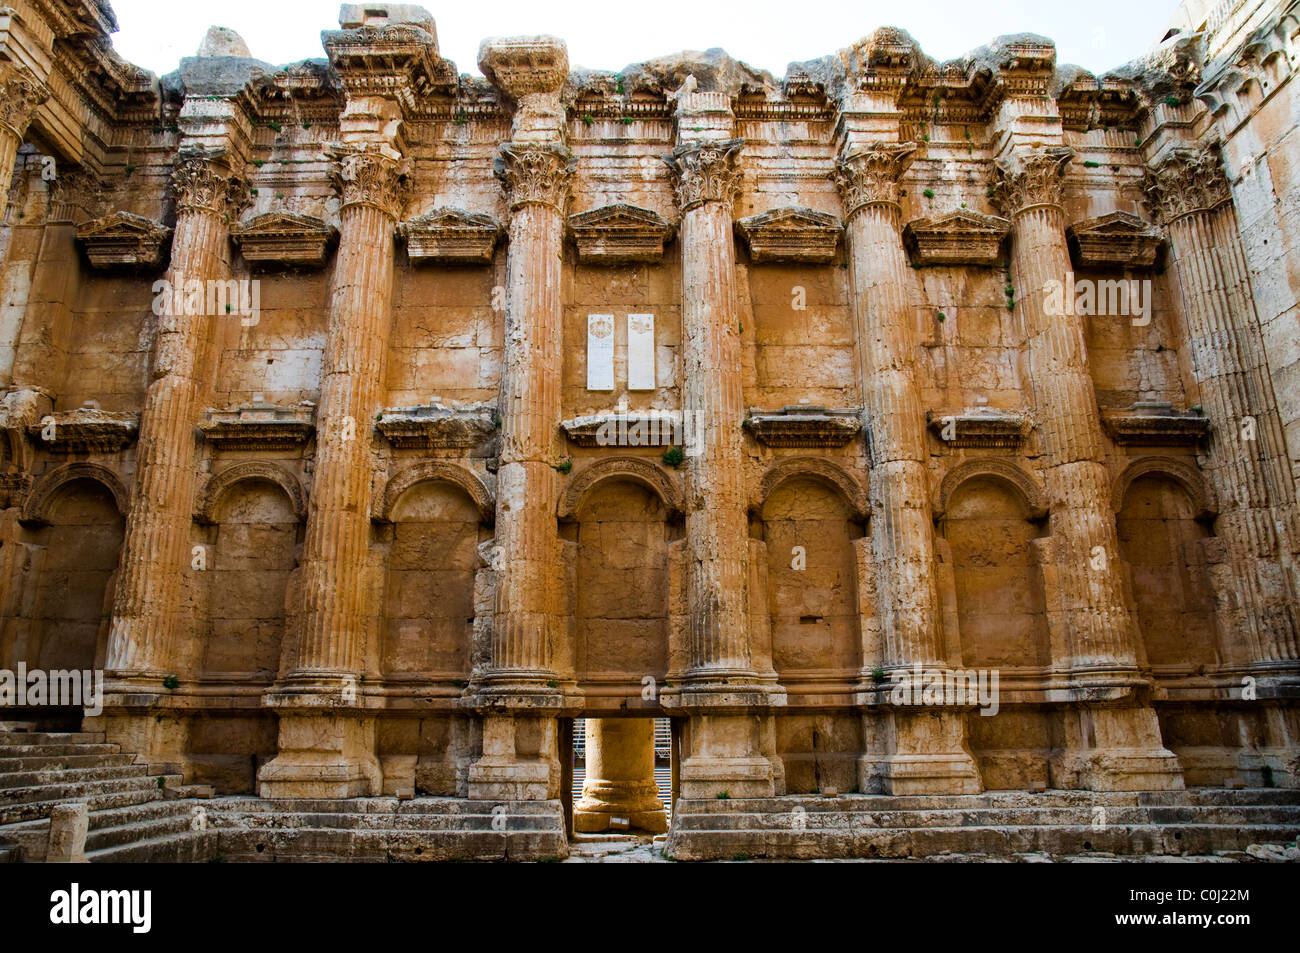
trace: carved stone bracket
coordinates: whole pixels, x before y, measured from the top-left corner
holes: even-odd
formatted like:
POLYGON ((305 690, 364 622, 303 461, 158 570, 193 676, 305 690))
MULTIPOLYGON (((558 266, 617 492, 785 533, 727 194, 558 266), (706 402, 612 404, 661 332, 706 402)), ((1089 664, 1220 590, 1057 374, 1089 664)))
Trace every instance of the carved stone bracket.
POLYGON ((480 406, 461 408, 447 408, 440 405, 426 405, 408 408, 396 408, 383 411, 376 426, 393 447, 399 449, 468 449, 477 447, 496 434, 498 426, 493 408, 480 406))
POLYGON ((37 108, 49 98, 50 90, 24 66, 5 65, 0 71, 0 126, 21 141, 37 108))
POLYGON ((77 240, 85 250, 92 267, 107 270, 154 270, 162 265, 166 245, 172 230, 148 218, 119 210, 113 214, 82 224, 77 230, 77 240))
POLYGON ((924 218, 912 221, 904 227, 903 237, 912 262, 917 266, 936 265, 961 265, 994 266, 1000 261, 1003 240, 1010 230, 1010 222, 1005 219, 963 209, 935 218, 924 218))
POLYGON ((399 225, 399 232, 406 242, 408 255, 412 262, 487 263, 492 261, 494 250, 502 232, 500 225, 488 215, 468 212, 453 207, 433 210, 399 225))
POLYGON ((597 263, 615 263, 637 261, 654 261, 663 258, 665 246, 674 233, 674 226, 654 211, 622 203, 602 207, 570 216, 568 220, 569 231, 576 245, 580 261, 597 263))
POLYGON ((1125 268, 1150 268, 1154 266, 1163 240, 1160 232, 1137 216, 1127 212, 1118 211, 1099 217, 1070 225, 1066 230, 1071 253, 1076 267, 1125 268))
POLYGON ((833 175, 841 195, 847 221, 862 208, 872 205, 883 204, 897 206, 899 202, 899 181, 912 162, 917 147, 914 142, 897 144, 880 143, 853 151, 837 159, 833 175))
POLYGON ((1195 445, 1208 435, 1209 421, 1204 414, 1192 411, 1182 412, 1174 411, 1169 403, 1157 402, 1137 402, 1125 410, 1102 411, 1102 421, 1106 430, 1117 444, 1154 446, 1195 445))
POLYGON ((994 187, 994 201, 1004 215, 1013 216, 1036 207, 1062 205, 1065 171, 1076 152, 1068 146, 1034 150, 999 162, 994 187))
POLYGON ((495 163, 494 172, 506 193, 512 211, 526 204, 542 204, 563 212, 569 197, 569 188, 577 164, 567 150, 555 143, 532 144, 526 143, 505 143, 500 146, 499 155, 495 163))
POLYGON ((835 216, 798 206, 777 209, 740 219, 736 223, 736 230, 749 246, 751 259, 756 262, 773 261, 826 262, 833 260, 842 229, 840 222, 835 216))
POLYGON ((1168 224, 1187 215, 1203 211, 1211 211, 1231 201, 1231 191, 1217 150, 1212 148, 1195 150, 1183 149, 1173 151, 1161 162, 1147 172, 1145 186, 1145 199, 1154 216, 1163 223, 1168 224))
POLYGON ((238 245, 245 260, 251 263, 267 263, 290 266, 322 267, 325 262, 330 248, 337 239, 337 229, 317 217, 285 212, 270 212, 254 217, 232 228, 231 239, 238 245))
POLYGON ((79 409, 50 414, 37 423, 28 426, 27 432, 33 443, 53 452, 66 453, 80 452, 101 453, 117 453, 137 440, 139 428, 139 414, 132 412, 113 412, 90 408, 79 409))
POLYGON ((762 411, 751 407, 743 425, 765 446, 786 448, 797 447, 805 448, 818 447, 828 448, 844 446, 862 429, 861 411, 857 409, 834 409, 813 405, 791 405, 777 411, 762 411))
POLYGON ((928 415, 929 427, 945 446, 956 448, 1015 449, 1023 443, 1029 428, 1027 419, 1021 415, 984 407, 978 407, 967 411, 950 413, 932 412, 928 415))
POLYGON ((314 429, 312 412, 309 408, 295 407, 287 408, 265 403, 255 403, 230 411, 210 411, 199 427, 209 443, 222 450, 294 450, 305 443, 314 429))
POLYGON ((683 212, 708 202, 719 202, 730 207, 740 193, 743 175, 737 160, 745 141, 740 138, 719 142, 685 143, 675 148, 671 155, 662 157, 671 171, 679 209, 683 212))

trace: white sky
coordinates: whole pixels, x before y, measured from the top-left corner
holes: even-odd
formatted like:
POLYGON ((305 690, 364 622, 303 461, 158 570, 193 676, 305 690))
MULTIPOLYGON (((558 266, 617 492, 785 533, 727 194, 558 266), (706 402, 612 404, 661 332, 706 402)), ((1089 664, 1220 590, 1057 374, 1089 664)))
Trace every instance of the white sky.
MULTIPOLYGON (((567 41, 571 65, 616 70, 635 62, 683 50, 721 46, 734 57, 781 78, 788 62, 819 57, 848 46, 880 25, 892 25, 908 30, 927 54, 941 60, 956 57, 1003 33, 1034 32, 1055 39, 1059 63, 1076 63, 1098 74, 1129 61, 1161 38, 1179 0, 874 0, 748 0, 744 2, 633 2, 629 0, 563 0, 546 4, 543 0, 460 0, 450 4, 425 3, 436 20, 441 54, 455 62, 459 71, 477 74, 476 58, 479 42, 487 36, 550 33, 567 41)), ((209 24, 230 27, 243 36, 253 56, 277 64, 321 56, 320 30, 337 28, 339 4, 322 0, 226 0, 212 5, 185 0, 111 0, 121 28, 113 42, 121 56, 160 75, 176 69, 182 56, 194 55, 209 24)))

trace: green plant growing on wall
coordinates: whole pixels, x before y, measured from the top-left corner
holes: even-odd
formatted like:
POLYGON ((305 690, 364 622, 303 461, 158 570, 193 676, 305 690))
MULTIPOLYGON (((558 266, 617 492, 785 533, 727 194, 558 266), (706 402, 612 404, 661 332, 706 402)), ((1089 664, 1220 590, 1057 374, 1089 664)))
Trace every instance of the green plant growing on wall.
POLYGON ((675 469, 683 462, 684 458, 683 451, 677 447, 672 447, 665 451, 661 457, 663 463, 675 469))

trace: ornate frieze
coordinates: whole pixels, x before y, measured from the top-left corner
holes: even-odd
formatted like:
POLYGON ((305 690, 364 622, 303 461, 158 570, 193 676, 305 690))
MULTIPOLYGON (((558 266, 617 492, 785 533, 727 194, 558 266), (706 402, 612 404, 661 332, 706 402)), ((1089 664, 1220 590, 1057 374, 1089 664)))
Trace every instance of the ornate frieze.
POLYGON ((1105 429, 1117 444, 1154 446, 1195 445, 1208 435, 1209 419, 1198 410, 1182 412, 1174 411, 1171 404, 1162 402, 1138 402, 1123 410, 1102 411, 1102 421, 1105 429))
POLYGON ((48 88, 22 66, 6 66, 0 72, 0 126, 21 140, 37 108, 47 100, 50 94, 48 88))
POLYGON ((172 230, 150 219, 123 211, 119 211, 83 224, 77 228, 77 239, 84 249, 92 266, 98 269, 115 270, 119 269, 148 270, 161 266, 167 241, 172 230))
POLYGON ((399 232, 406 242, 408 256, 413 263, 420 263, 428 261, 458 263, 491 262, 495 248, 502 232, 500 225, 488 215, 451 208, 439 208, 404 222, 399 227, 399 232))
POLYGON ((793 206, 774 210, 740 219, 736 223, 736 229, 749 247, 751 259, 756 262, 773 261, 828 262, 834 258, 842 227, 837 217, 800 206, 793 206))
POLYGON ((294 450, 304 444, 314 429, 311 409, 301 407, 283 407, 259 401, 231 411, 209 411, 200 426, 206 440, 213 446, 222 450, 294 450))
POLYGON ((675 148, 671 155, 663 157, 671 171, 679 209, 684 212, 706 202, 719 202, 729 207, 734 203, 740 192, 743 175, 737 160, 745 141, 741 138, 718 142, 684 143, 675 148))
POLYGON ((845 446, 862 428, 862 417, 860 409, 831 409, 816 405, 791 405, 776 411, 764 411, 752 408, 743 424, 760 443, 770 447, 785 448, 831 448, 845 446))
POLYGON ((882 204, 899 205, 899 181, 913 160, 916 149, 915 143, 908 142, 900 144, 877 144, 852 151, 836 161, 834 177, 841 194, 847 221, 859 210, 870 205, 882 204))
POLYGON ((993 266, 999 263, 1003 241, 1010 229, 1010 222, 1002 218, 962 209, 938 217, 914 220, 904 227, 903 238, 912 262, 917 266, 934 265, 966 265, 993 266))
POLYGON ((472 449, 497 433, 499 422, 492 407, 449 408, 434 404, 407 408, 396 408, 385 410, 377 422, 377 428, 395 449, 472 449))
POLYGON ((1198 150, 1184 149, 1175 150, 1156 166, 1147 171, 1145 186, 1146 203, 1156 217, 1163 223, 1167 224, 1192 213, 1213 210, 1231 201, 1231 192, 1217 149, 1207 148, 1198 150))
POLYGON ((1016 449, 1023 443, 1029 428, 1027 419, 1022 415, 981 406, 961 412, 948 413, 932 412, 927 415, 929 427, 945 446, 956 448, 1004 449, 1016 449))
POLYGON ((1127 212, 1118 211, 1070 225, 1066 231, 1072 257, 1077 267, 1123 268, 1149 268, 1154 266, 1163 240, 1160 232, 1137 216, 1127 212))
POLYGON ((1074 156, 1074 150, 1068 147, 1054 147, 1030 151, 998 162, 996 180, 993 187, 995 202, 1004 215, 1013 216, 1029 209, 1042 206, 1060 206, 1063 199, 1065 170, 1074 156))
POLYGON ((335 182, 341 194, 341 206, 366 205, 376 208, 394 219, 400 218, 406 183, 406 164, 400 159, 377 148, 359 148, 334 145, 330 151, 338 160, 335 182))
POLYGON ((587 262, 612 263, 635 261, 653 261, 662 259, 666 242, 673 236, 674 226, 654 211, 627 204, 619 203, 572 215, 568 220, 569 231, 577 248, 579 259, 587 262))
POLYGON ((92 453, 115 453, 135 442, 138 434, 140 417, 139 413, 105 411, 88 407, 46 415, 38 422, 27 427, 28 436, 36 445, 48 450, 61 453, 87 452, 92 453))
POLYGON ((569 188, 577 164, 567 150, 555 143, 503 143, 493 171, 505 190, 512 211, 526 204, 542 204, 563 212, 569 196, 569 188))
POLYGON ((285 212, 267 212, 231 228, 231 239, 238 245, 245 260, 251 263, 266 263, 293 266, 321 267, 324 263, 330 248, 337 238, 337 229, 317 217, 285 212))

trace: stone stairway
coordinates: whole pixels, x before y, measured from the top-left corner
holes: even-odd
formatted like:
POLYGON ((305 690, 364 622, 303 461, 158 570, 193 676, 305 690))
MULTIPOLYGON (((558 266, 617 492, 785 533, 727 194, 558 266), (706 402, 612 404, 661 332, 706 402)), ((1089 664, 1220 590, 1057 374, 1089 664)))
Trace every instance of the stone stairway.
POLYGON ((1010 859, 1020 855, 1209 856, 1240 853, 1253 844, 1294 842, 1300 833, 1300 791, 1271 789, 1225 790, 1196 789, 1176 792, 1109 793, 1080 791, 998 792, 966 796, 792 796, 764 799, 679 800, 667 846, 668 856, 680 860, 771 858, 931 858, 949 855, 978 855, 1010 859))

